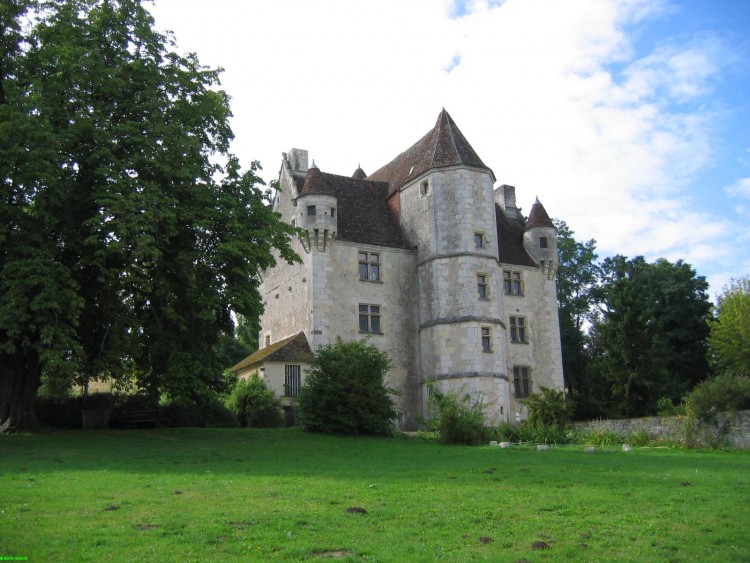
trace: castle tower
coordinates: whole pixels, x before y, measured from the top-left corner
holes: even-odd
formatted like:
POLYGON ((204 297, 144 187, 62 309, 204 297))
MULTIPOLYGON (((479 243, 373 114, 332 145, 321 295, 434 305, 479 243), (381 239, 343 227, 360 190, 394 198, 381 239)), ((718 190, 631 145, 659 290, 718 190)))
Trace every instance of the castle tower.
POLYGON ((525 227, 523 239, 525 248, 528 253, 539 265, 544 275, 548 280, 554 279, 558 263, 557 244, 557 230, 543 206, 537 198, 532 208, 525 227))
POLYGON ((503 408, 508 402, 504 324, 502 316, 502 281, 498 258, 498 244, 494 210, 493 173, 480 159, 447 112, 443 109, 433 130, 390 164, 368 178, 376 180, 387 179, 394 190, 388 203, 397 210, 404 233, 417 251, 417 263, 421 372, 419 376, 423 386, 423 402, 426 398, 430 382, 441 390, 472 394, 483 399, 485 411, 492 420, 506 415, 503 408))
POLYGON ((314 161, 312 165, 308 170, 307 176, 297 201, 297 226, 305 230, 301 242, 306 252, 316 251, 325 252, 334 241, 336 237, 337 227, 337 219, 336 214, 338 201, 332 190, 328 189, 326 183, 322 180, 320 172, 314 161))

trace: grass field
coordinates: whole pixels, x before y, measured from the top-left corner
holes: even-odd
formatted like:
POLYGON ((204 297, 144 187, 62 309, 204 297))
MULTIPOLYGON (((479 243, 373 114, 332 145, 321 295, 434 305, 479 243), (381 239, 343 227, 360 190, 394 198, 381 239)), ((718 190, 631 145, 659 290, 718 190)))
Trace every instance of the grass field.
POLYGON ((750 452, 702 452, 661 449, 611 450, 584 453, 581 446, 565 446, 542 452, 518 446, 510 448, 446 446, 413 438, 339 438, 306 434, 299 430, 160 429, 136 431, 62 432, 0 437, 0 557, 26 557, 31 561, 246 561, 329 559, 357 561, 610 561, 750 561, 750 452))

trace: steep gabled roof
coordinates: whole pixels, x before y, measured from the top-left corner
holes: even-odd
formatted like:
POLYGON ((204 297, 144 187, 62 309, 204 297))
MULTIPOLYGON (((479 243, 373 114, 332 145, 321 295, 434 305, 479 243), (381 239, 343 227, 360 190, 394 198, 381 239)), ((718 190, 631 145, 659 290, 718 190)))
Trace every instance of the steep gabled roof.
POLYGON ((308 363, 314 358, 306 338, 304 332, 300 332, 295 335, 272 344, 255 352, 230 368, 230 371, 235 372, 266 362, 283 362, 308 363))
POLYGON ((526 223, 526 229, 537 227, 550 227, 555 228, 544 207, 537 198, 531 209, 529 217, 526 223))
POLYGON ((387 204, 388 185, 386 183, 326 173, 316 169, 310 169, 299 197, 312 194, 323 194, 337 197, 337 239, 357 243, 399 248, 409 248, 400 226, 387 204))
POLYGON ((497 203, 495 211, 498 237, 498 254, 499 261, 503 264, 507 264, 536 267, 536 264, 526 251, 523 242, 523 236, 526 226, 523 220, 506 216, 497 203))
POLYGON ((495 181, 494 174, 481 160, 444 108, 440 114, 434 128, 415 144, 390 162, 369 176, 370 180, 380 181, 389 183, 389 196, 410 181, 431 169, 460 165, 470 166, 487 170, 495 181))

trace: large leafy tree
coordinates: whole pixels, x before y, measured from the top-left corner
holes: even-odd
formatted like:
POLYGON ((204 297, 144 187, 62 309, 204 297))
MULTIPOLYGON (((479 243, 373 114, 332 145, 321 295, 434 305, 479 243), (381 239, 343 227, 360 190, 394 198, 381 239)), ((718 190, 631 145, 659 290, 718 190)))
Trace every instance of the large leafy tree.
POLYGON ((655 413, 657 400, 664 396, 676 401, 709 375, 706 357, 708 329, 707 321, 711 308, 706 292, 708 283, 688 265, 680 261, 673 263, 663 259, 648 264, 642 256, 630 260, 619 255, 603 261, 601 282, 602 304, 599 318, 593 323, 591 349, 594 371, 608 386, 609 415, 640 416, 655 413))
POLYGON ((718 299, 716 318, 710 321, 710 330, 709 343, 712 357, 719 370, 750 376, 750 278, 745 277, 730 282, 723 290, 718 299))
POLYGON ((140 385, 153 394, 200 395, 225 384, 218 347, 222 338, 233 334, 232 310, 253 319, 261 312, 258 271, 275 264, 274 255, 288 261, 296 258, 288 242, 293 230, 266 206, 268 193, 261 190, 257 162, 245 173, 230 153, 229 98, 218 87, 218 71, 201 66, 194 55, 178 55, 172 38, 154 31, 152 18, 138 0, 53 0, 37 5, 17 0, 0 6, 2 41, 0 68, 0 283, 0 430, 34 426, 33 403, 42 370, 65 370, 83 380, 134 373, 140 385))
POLYGON ((557 243, 559 262, 557 273, 557 293, 561 338, 563 369, 566 386, 574 398, 577 416, 582 418, 593 417, 599 414, 599 408, 597 397, 601 395, 598 391, 600 381, 590 373, 586 344, 588 339, 586 334, 599 294, 598 290, 599 268, 597 261, 596 242, 593 238, 585 242, 576 241, 573 230, 563 221, 555 220, 558 231, 557 243))

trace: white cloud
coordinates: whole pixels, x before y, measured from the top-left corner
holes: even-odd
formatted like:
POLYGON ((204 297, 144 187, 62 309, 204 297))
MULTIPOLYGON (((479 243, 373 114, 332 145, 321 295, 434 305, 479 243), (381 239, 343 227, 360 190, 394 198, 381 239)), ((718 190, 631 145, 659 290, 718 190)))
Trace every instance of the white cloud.
MULTIPOLYGON (((650 53, 638 55, 627 27, 677 9, 666 2, 647 0, 438 0, 382 0, 370 3, 343 0, 242 2, 214 0, 208 10, 203 0, 159 0, 153 8, 159 27, 174 27, 180 48, 198 52, 203 64, 226 67, 222 83, 233 98, 235 151, 244 162, 260 159, 267 179, 275 178, 282 152, 294 146, 308 149, 322 170, 350 175, 360 162, 366 172, 374 171, 411 145, 430 129, 444 106, 500 182, 517 185, 519 202, 528 210, 537 194, 551 215, 566 220, 581 239, 597 238, 601 255, 621 254, 682 258, 694 264, 730 264, 735 249, 726 235, 737 227, 702 210, 684 189, 697 173, 712 162, 714 113, 697 103, 705 99, 732 58, 721 40, 709 35, 661 41, 650 53)), ((747 183, 726 192, 746 196, 747 183)))
POLYGON ((724 188, 724 191, 729 195, 735 197, 750 199, 750 178, 744 178, 731 185, 724 188))

